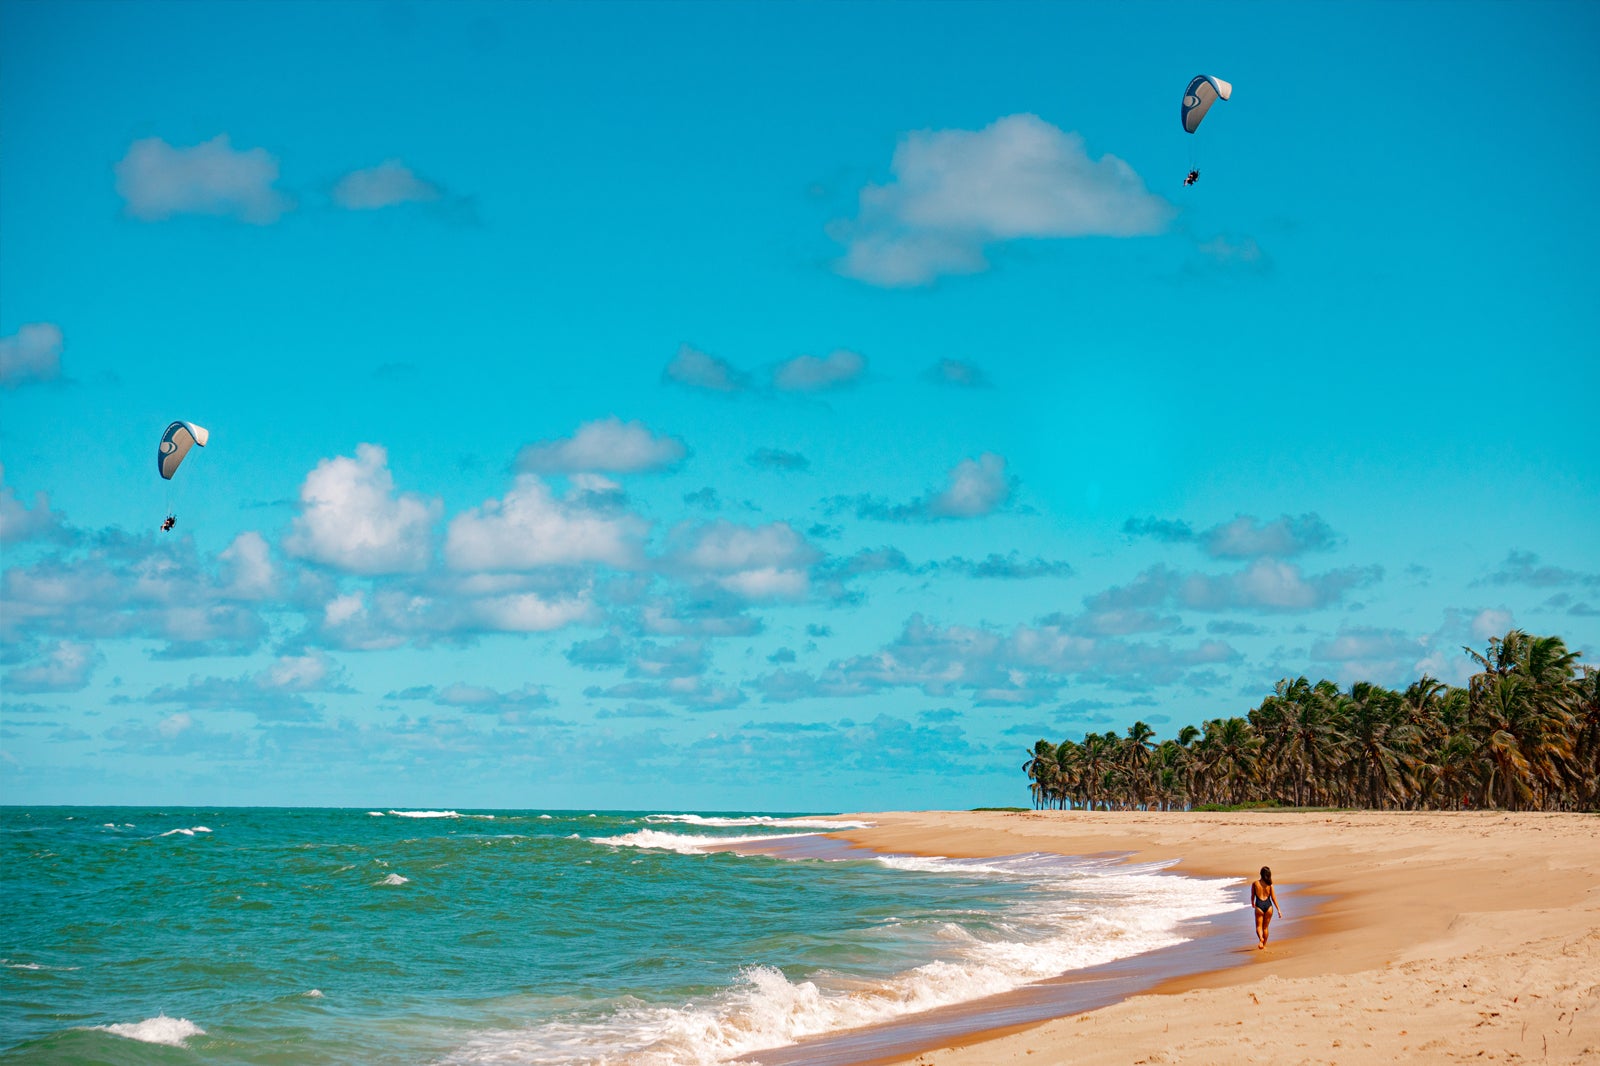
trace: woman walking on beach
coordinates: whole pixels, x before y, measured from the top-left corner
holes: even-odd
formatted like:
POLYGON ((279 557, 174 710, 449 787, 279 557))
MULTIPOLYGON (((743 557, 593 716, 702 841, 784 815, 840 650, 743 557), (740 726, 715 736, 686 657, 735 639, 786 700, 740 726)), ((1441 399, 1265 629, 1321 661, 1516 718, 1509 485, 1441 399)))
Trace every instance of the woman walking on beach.
MULTIPOLYGON (((1277 902, 1272 882, 1272 875, 1269 867, 1263 866, 1260 871, 1259 880, 1252 882, 1250 887, 1252 908, 1254 912, 1256 933, 1258 937, 1260 949, 1264 949, 1268 940, 1268 932, 1273 910, 1277 906, 1277 902)), ((1281 907, 1277 913, 1281 918, 1281 907)))

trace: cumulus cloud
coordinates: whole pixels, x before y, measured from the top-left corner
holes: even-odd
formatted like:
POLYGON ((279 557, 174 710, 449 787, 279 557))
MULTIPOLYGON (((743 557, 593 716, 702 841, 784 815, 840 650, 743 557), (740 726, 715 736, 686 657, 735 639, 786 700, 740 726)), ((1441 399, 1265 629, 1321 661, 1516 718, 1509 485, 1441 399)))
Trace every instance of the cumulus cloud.
POLYGON ((425 685, 386 694, 385 699, 404 701, 425 700, 439 706, 459 709, 472 713, 504 714, 510 711, 521 711, 551 707, 554 702, 544 687, 529 682, 517 689, 501 691, 491 687, 458 682, 441 687, 425 685))
POLYGON ((718 684, 702 677, 678 677, 663 681, 627 681, 608 687, 595 686, 584 690, 585 697, 637 701, 666 700, 691 710, 702 711, 726 709, 738 706, 748 699, 747 694, 735 687, 718 684))
POLYGON ((1257 558, 1264 557, 1285 558, 1312 551, 1328 550, 1338 545, 1339 538, 1323 519, 1314 512, 1297 516, 1284 515, 1272 522, 1262 522, 1251 516, 1240 516, 1229 522, 1211 528, 1200 534, 1199 539, 1205 551, 1214 558, 1257 558))
POLYGON ((1314 641, 1310 649, 1310 657, 1315 660, 1336 665, 1335 678, 1344 684, 1358 680, 1370 680, 1389 685, 1404 685, 1424 671, 1420 668, 1427 657, 1427 641, 1399 630, 1374 627, 1347 627, 1335 635, 1314 641))
POLYGON ((0 338, 0 387, 13 388, 32 382, 46 382, 60 377, 60 358, 63 345, 62 329, 52 323, 31 323, 22 325, 16 334, 0 338))
POLYGON ((254 649, 267 632, 261 605, 234 585, 220 557, 199 555, 190 538, 169 538, 153 532, 135 536, 113 530, 80 538, 70 551, 50 553, 26 565, 6 568, 0 590, 6 609, 0 613, 0 631, 9 641, 19 635, 52 635, 70 639, 121 637, 167 641, 156 657, 175 658, 206 654, 244 654, 254 649))
POLYGON ((643 641, 634 649, 627 663, 627 676, 659 679, 693 677, 704 674, 710 665, 709 649, 703 640, 683 640, 671 644, 643 641))
POLYGON ((1330 550, 1341 544, 1341 539, 1318 514, 1308 513, 1297 516, 1283 515, 1273 521, 1264 521, 1248 514, 1197 532, 1186 521, 1149 518, 1128 518, 1121 531, 1126 535, 1147 537, 1167 543, 1195 542, 1212 558, 1252 559, 1259 558, 1287 558, 1308 552, 1330 550))
POLYGON ((332 195, 336 205, 349 210, 371 210, 408 203, 425 203, 439 201, 443 194, 438 186, 419 177, 398 159, 389 159, 372 168, 355 170, 343 176, 333 188, 332 195))
POLYGON ((1018 552, 1013 551, 1003 555, 992 552, 982 559, 975 560, 957 556, 932 564, 933 568, 980 579, 1027 580, 1048 577, 1065 577, 1073 574, 1073 568, 1065 561, 1045 559, 1037 556, 1030 559, 1022 558, 1018 552))
POLYGON ((559 438, 525 445, 518 453, 516 467, 519 472, 544 473, 632 473, 664 470, 679 464, 687 454, 687 448, 679 438, 655 434, 641 421, 625 422, 613 416, 582 424, 571 438, 559 438))
POLYGON ((9 671, 5 678, 6 690, 15 693, 70 692, 83 690, 87 685, 94 671, 104 660, 104 656, 91 644, 63 640, 54 643, 45 649, 41 660, 9 671))
POLYGON ((557 499, 543 479, 524 473, 502 499, 492 499, 455 517, 449 524, 444 551, 447 564, 455 570, 522 570, 540 567, 595 563, 626 569, 641 564, 642 540, 648 531, 647 522, 614 506, 596 505, 595 497, 577 486, 567 499, 557 499))
POLYGON ((34 541, 64 542, 71 539, 71 532, 62 514, 51 510, 48 495, 42 491, 35 493, 33 507, 29 507, 18 497, 12 486, 4 483, 4 466, 0 463, 0 545, 11 545, 34 541))
POLYGON ((842 274, 882 287, 924 285, 943 275, 979 272, 987 268, 986 247, 1022 238, 1124 237, 1160 233, 1173 215, 1172 205, 1151 193, 1129 165, 1111 154, 1092 160, 1080 135, 1062 130, 1029 113, 1003 117, 982 130, 915 131, 902 136, 891 161, 892 181, 862 188, 857 217, 832 223, 829 234, 846 248, 835 268, 842 274))
POLYGON ((1600 587, 1600 574, 1585 573, 1549 565, 1540 565, 1540 557, 1533 552, 1513 550, 1507 556, 1498 569, 1487 578, 1488 584, 1499 585, 1519 584, 1537 588, 1552 588, 1578 586, 1600 587))
POLYGON ((684 344, 662 374, 665 380, 693 388, 728 394, 742 392, 750 386, 748 376, 724 360, 684 344))
POLYGON ((278 178, 278 160, 264 149, 234 150, 226 133, 194 147, 177 148, 156 137, 133 142, 124 158, 115 165, 116 187, 132 216, 150 222, 185 214, 230 217, 253 224, 270 224, 293 207, 291 199, 273 187, 278 178))
POLYGON ((761 632, 763 623, 760 617, 747 613, 749 601, 720 585, 701 580, 689 588, 677 590, 673 596, 657 598, 644 605, 640 612, 639 624, 644 633, 660 636, 693 637, 735 637, 750 636, 761 632))
POLYGON ((428 565, 432 554, 433 528, 443 511, 440 501, 409 493, 396 494, 384 447, 364 443, 357 446, 356 456, 321 460, 307 477, 300 490, 300 513, 295 519, 284 546, 291 554, 351 573, 373 575, 420 571, 428 565))
POLYGON ((622 666, 627 660, 627 651, 620 634, 612 632, 596 638, 574 642, 564 655, 570 663, 585 669, 601 669, 622 666))
POLYGON ((803 472, 809 469, 810 462, 803 454, 767 447, 757 449, 748 456, 749 465, 757 468, 785 472, 803 472))
POLYGON ((146 696, 144 702, 155 704, 179 704, 188 711, 234 711, 251 714, 261 721, 311 721, 321 718, 321 707, 305 697, 311 693, 351 693, 344 670, 324 652, 280 657, 265 669, 234 678, 191 676, 185 684, 159 686, 146 696))
POLYGON ((1167 520, 1152 518, 1130 518, 1123 523, 1122 532, 1126 535, 1141 537, 1148 537, 1167 543, 1180 543, 1195 540, 1194 530, 1187 522, 1180 520, 1167 520))
POLYGON ((801 355, 782 363, 774 370, 773 385, 779 390, 793 392, 817 392, 842 388, 854 384, 865 375, 866 359, 853 351, 839 349, 824 357, 801 355))
POLYGON ((885 546, 874 549, 862 549, 848 556, 831 558, 818 568, 819 575, 831 583, 831 600, 849 602, 853 597, 844 591, 843 583, 857 577, 879 574, 951 574, 974 579, 1022 580, 1070 576, 1073 572, 1071 565, 1063 561, 1045 559, 1041 557, 1025 558, 1014 550, 1006 554, 992 553, 981 559, 956 556, 915 565, 900 549, 885 546))
POLYGON ((539 589, 513 584, 467 582, 431 587, 381 587, 344 592, 326 601, 314 626, 317 637, 337 647, 353 650, 383 650, 412 643, 423 647, 440 640, 459 641, 479 635, 495 633, 541 633, 595 620, 596 610, 589 589, 539 589))
POLYGON ((1015 487, 1015 479, 1008 475, 1006 460, 996 453, 983 453, 975 459, 964 459, 949 471, 947 483, 943 489, 929 492, 907 503, 895 504, 872 496, 836 497, 827 503, 831 511, 853 510, 859 518, 896 522, 924 522, 981 517, 995 512, 1010 501, 1015 487))
POLYGON ((1031 706, 1055 700, 1069 678, 1113 684, 1158 685, 1178 682, 1200 667, 1236 662, 1239 654, 1223 641, 1205 640, 1185 648, 1074 633, 1068 619, 1045 619, 1007 631, 985 627, 938 625, 913 614, 897 638, 874 653, 836 661, 815 676, 796 670, 779 670, 756 679, 755 687, 769 703, 806 698, 867 696, 891 688, 914 687, 937 699, 964 691, 978 705, 1031 706))
POLYGON ((1338 603, 1348 591, 1372 585, 1382 577, 1382 568, 1377 566, 1345 568, 1308 576, 1295 565, 1262 557, 1243 570, 1226 574, 1183 573, 1159 564, 1142 572, 1128 585, 1114 587, 1084 600, 1090 610, 1149 608, 1171 605, 1206 611, 1237 609, 1270 612, 1312 611, 1338 603))
POLYGON ((945 358, 940 360, 924 373, 924 378, 932 383, 962 388, 987 388, 990 384, 986 374, 974 364, 954 359, 945 358))
POLYGON ((702 578, 744 600, 779 600, 800 598, 809 590, 809 567, 822 557, 788 522, 777 522, 755 527, 720 521, 695 528, 680 528, 674 535, 668 558, 681 572, 702 578))
POLYGON ((280 578, 278 569, 272 558, 271 549, 264 537, 254 531, 247 531, 238 535, 218 557, 225 596, 243 600, 258 600, 270 598, 277 592, 280 578))

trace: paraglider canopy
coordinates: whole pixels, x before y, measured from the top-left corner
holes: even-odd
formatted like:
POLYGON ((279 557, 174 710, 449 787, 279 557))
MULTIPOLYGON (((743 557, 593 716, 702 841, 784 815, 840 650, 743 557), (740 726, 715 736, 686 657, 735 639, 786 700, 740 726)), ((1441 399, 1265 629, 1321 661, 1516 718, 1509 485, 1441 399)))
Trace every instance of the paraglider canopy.
POLYGON ((162 478, 170 480, 194 444, 205 447, 209 434, 205 428, 189 422, 174 421, 166 429, 161 439, 158 454, 158 467, 162 478))
POLYGON ((1218 99, 1227 100, 1231 97, 1232 83, 1211 76, 1200 75, 1193 78, 1184 93, 1181 109, 1181 121, 1186 132, 1193 135, 1212 106, 1218 99))

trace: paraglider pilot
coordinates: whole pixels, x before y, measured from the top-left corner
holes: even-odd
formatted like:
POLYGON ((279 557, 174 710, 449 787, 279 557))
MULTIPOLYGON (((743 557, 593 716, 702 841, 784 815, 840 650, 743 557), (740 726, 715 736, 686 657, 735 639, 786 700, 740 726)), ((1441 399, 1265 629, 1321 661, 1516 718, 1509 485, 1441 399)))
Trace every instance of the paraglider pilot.
POLYGON ((170 531, 174 528, 176 521, 176 516, 170 513, 162 523, 160 528, 163 532, 170 531))
POLYGON ((1186 186, 1193 186, 1198 181, 1200 174, 1199 169, 1192 169, 1185 178, 1183 184, 1186 186))

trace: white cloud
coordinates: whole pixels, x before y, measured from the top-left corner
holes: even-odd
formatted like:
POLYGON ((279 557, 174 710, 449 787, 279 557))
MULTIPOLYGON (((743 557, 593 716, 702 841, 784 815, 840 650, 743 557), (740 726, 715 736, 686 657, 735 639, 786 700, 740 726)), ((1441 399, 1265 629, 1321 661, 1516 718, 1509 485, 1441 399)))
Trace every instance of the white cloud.
POLYGON ((11 388, 30 382, 43 382, 53 380, 60 376, 60 356, 63 344, 62 330, 54 323, 31 323, 22 325, 17 333, 0 339, 0 386, 11 388))
POLYGON ((407 203, 435 202, 442 198, 442 191, 438 186, 419 177, 398 159, 389 159, 374 167, 350 172, 339 180, 332 192, 335 203, 348 210, 372 210, 407 203))
POLYGON ((1298 566, 1269 558, 1257 558, 1247 569, 1225 574, 1182 573, 1161 565, 1148 568, 1126 586, 1118 586, 1084 599, 1091 611, 1149 608, 1172 604, 1198 610, 1215 611, 1234 609, 1293 612, 1315 610, 1340 602, 1347 591, 1372 585, 1382 578, 1382 568, 1377 566, 1345 568, 1307 576, 1298 566))
POLYGON ((278 177, 278 161, 264 149, 234 150, 226 133, 191 148, 177 148, 156 137, 133 142, 124 158, 115 165, 116 186, 132 216, 151 222, 182 214, 197 214, 230 217, 254 224, 271 224, 292 207, 292 201, 273 186, 278 177))
POLYGON ((664 376, 667 380, 688 386, 715 392, 732 393, 743 391, 748 385, 748 377, 726 361, 685 344, 681 346, 678 352, 665 369, 664 376))
POLYGON ((796 671, 779 671, 757 680, 756 686, 770 703, 812 697, 839 698, 870 695, 884 689, 911 686, 940 699, 964 690, 978 705, 1035 705, 1054 700, 1070 676, 1093 682, 1148 685, 1173 684, 1193 676, 1194 670, 1238 661, 1238 653, 1225 642, 1207 639, 1187 648, 1075 634, 1070 619, 1047 619, 1033 626, 1017 625, 1008 633, 986 627, 934 625, 914 614, 896 639, 873 653, 833 662, 816 677, 796 671))
POLYGON ((931 517, 968 518, 989 514, 1005 503, 1011 495, 1011 480, 1007 477, 1006 459, 994 453, 984 453, 976 459, 964 459, 950 471, 948 487, 927 501, 927 511, 931 517))
POLYGON ((405 700, 429 700, 436 705, 462 709, 479 713, 491 713, 548 707, 554 702, 543 687, 528 683, 518 689, 502 692, 491 687, 456 682, 438 689, 430 685, 389 693, 386 698, 405 700))
POLYGON ((151 530, 139 536, 108 530, 75 539, 72 546, 88 550, 47 554, 31 564, 8 567, 3 576, 4 611, 0 611, 0 633, 51 634, 75 640, 87 637, 129 637, 170 642, 154 654, 159 658, 178 658, 203 653, 245 654, 254 648, 266 633, 266 624, 258 606, 239 602, 250 597, 236 596, 218 576, 219 558, 197 554, 191 538, 170 537, 151 530))
POLYGON ((1309 655, 1316 660, 1337 664, 1337 681, 1348 683, 1358 680, 1370 680, 1389 685, 1403 685, 1414 679, 1420 665, 1434 661, 1427 655, 1428 645, 1426 641, 1397 630, 1368 627, 1343 628, 1337 635, 1314 642, 1309 655))
POLYGON ((837 267, 840 273, 880 286, 924 285, 945 274, 978 272, 986 268, 985 246, 1021 238, 1121 237, 1159 233, 1174 213, 1170 204, 1151 193, 1129 165, 1111 154, 1091 160, 1080 135, 1060 130, 1032 114, 1003 117, 982 130, 915 131, 902 137, 891 163, 893 180, 885 185, 868 185, 860 192, 858 217, 834 223, 829 232, 847 248, 837 267))
POLYGON ((350 572, 371 575, 423 570, 431 559, 432 528, 442 512, 440 501, 409 493, 396 495, 385 448, 365 443, 358 445, 355 458, 341 456, 320 461, 306 479, 300 490, 301 509, 284 544, 289 553, 350 572))
MULTIPOLYGON (((595 562, 626 569, 640 564, 642 539, 648 531, 648 524, 634 515, 609 508, 595 509, 574 500, 557 500, 543 480, 533 475, 520 475, 504 498, 490 500, 457 516, 449 524, 444 551, 447 564, 455 570, 515 570, 595 562)), ((577 487, 581 501, 583 488, 577 487)))
POLYGON ((1511 610, 1490 608, 1482 610, 1475 615, 1470 626, 1472 635, 1480 640, 1487 640, 1492 637, 1502 637, 1515 626, 1511 610))
POLYGON ((1270 522, 1262 522, 1251 516, 1244 515, 1200 533, 1199 538, 1208 554, 1218 558, 1288 557, 1309 551, 1326 550, 1337 545, 1340 539, 1322 518, 1313 512, 1297 516, 1284 515, 1270 522))
POLYGON ((321 717, 321 707, 306 698, 309 693, 352 693, 345 671, 330 657, 321 651, 280 657, 264 669, 237 677, 200 677, 191 675, 184 685, 161 685, 143 697, 145 702, 177 704, 190 710, 228 711, 252 714, 262 721, 312 721, 321 717))
POLYGON ((858 517, 883 521, 920 522, 981 517, 993 513, 1010 501, 1016 481, 1008 474, 1006 460, 998 454, 985 452, 975 459, 962 460, 948 472, 946 486, 941 490, 929 492, 907 503, 895 504, 872 496, 836 497, 829 502, 833 509, 854 509, 858 517))
POLYGON ((35 494, 33 508, 29 507, 20 500, 11 486, 4 483, 4 466, 0 463, 0 544, 8 545, 37 540, 67 540, 69 535, 63 516, 51 510, 48 495, 41 490, 35 494))
POLYGON ((674 437, 656 435, 640 421, 625 422, 615 416, 582 424, 572 437, 539 442, 523 446, 517 457, 516 468, 522 472, 545 473, 568 473, 591 472, 626 473, 663 470, 677 464, 687 455, 687 449, 682 441, 674 437))
POLYGON ((330 657, 322 653, 311 653, 303 655, 279 657, 258 680, 262 687, 274 690, 298 692, 338 690, 344 686, 344 671, 330 657))
POLYGON ((726 591, 750 600, 796 599, 804 595, 809 586, 808 568, 822 556, 802 535, 786 522, 776 522, 754 528, 721 521, 692 530, 679 530, 671 558, 681 568, 693 574, 702 575, 726 591))
POLYGON ((163 739, 172 740, 189 729, 194 725, 193 717, 184 712, 177 712, 161 720, 155 729, 163 739))
POLYGON ((800 355, 779 365, 774 372, 773 385, 782 391, 813 392, 844 387, 856 382, 865 374, 866 359, 857 353, 841 349, 821 358, 808 355, 800 355))
POLYGON ((232 598, 252 600, 270 597, 275 591, 277 584, 277 571, 272 559, 269 545, 257 531, 247 531, 238 535, 218 557, 225 582, 225 594, 232 598))
POLYGON ((466 606, 465 614, 475 628, 487 631, 523 633, 548 632, 576 623, 593 620, 594 607, 586 595, 562 599, 550 599, 531 592, 478 598, 466 606))
POLYGON ((438 594, 390 588, 376 590, 369 598, 363 591, 339 596, 325 604, 320 630, 323 636, 339 647, 355 650, 378 650, 398 647, 411 641, 424 646, 435 639, 489 633, 546 633, 575 623, 594 621, 594 607, 587 590, 552 596, 529 590, 484 591, 456 588, 438 594))
POLYGON ((104 661, 104 656, 89 644, 63 640, 50 645, 43 661, 14 669, 7 674, 5 680, 7 690, 16 693, 60 692, 79 691, 86 687, 95 668, 104 661))

